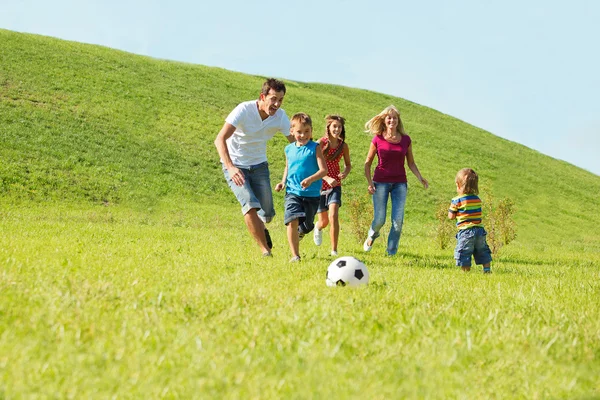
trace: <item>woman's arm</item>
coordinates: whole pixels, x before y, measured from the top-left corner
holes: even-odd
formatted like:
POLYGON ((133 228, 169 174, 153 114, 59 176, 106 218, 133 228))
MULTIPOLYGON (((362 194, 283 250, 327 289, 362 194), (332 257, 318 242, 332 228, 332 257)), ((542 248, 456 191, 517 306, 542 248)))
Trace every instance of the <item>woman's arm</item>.
POLYGON ((372 162, 376 153, 376 149, 375 145, 371 142, 370 147, 365 161, 364 170, 365 176, 367 180, 368 184, 368 191, 371 195, 375 193, 375 188, 373 185, 371 174, 371 168, 372 162))
POLYGON ((424 178, 422 176, 414 160, 414 157, 412 151, 412 144, 410 144, 407 151, 406 157, 407 163, 409 168, 426 189, 430 186, 429 185, 428 181, 424 178))

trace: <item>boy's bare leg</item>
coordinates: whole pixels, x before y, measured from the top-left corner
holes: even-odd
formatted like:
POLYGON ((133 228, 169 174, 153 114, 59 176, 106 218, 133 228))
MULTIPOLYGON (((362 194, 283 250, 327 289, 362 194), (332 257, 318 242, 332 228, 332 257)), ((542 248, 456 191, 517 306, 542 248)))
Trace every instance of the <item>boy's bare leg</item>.
POLYGON ((291 221, 287 226, 287 236, 291 252, 293 257, 299 257, 299 247, 298 224, 298 219, 291 221))
POLYGON ((490 263, 487 263, 483 265, 484 273, 491 273, 491 268, 490 263))
POLYGON ((265 228, 263 221, 259 217, 257 213, 257 209, 252 209, 244 215, 244 219, 247 226, 249 232, 261 249, 263 254, 270 253, 270 250, 267 244, 264 230, 265 228))
POLYGON ((465 272, 469 272, 471 269, 471 267, 464 266, 460 268, 465 272))

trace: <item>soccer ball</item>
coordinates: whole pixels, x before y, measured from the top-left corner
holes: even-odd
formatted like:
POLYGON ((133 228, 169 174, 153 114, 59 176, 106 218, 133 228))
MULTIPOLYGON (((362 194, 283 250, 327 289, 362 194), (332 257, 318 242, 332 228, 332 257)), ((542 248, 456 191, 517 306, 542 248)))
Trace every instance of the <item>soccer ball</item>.
POLYGON ((354 257, 349 256, 345 256, 337 259, 332 262, 327 269, 326 282, 327 286, 359 286, 367 284, 369 280, 369 273, 365 264, 354 257))

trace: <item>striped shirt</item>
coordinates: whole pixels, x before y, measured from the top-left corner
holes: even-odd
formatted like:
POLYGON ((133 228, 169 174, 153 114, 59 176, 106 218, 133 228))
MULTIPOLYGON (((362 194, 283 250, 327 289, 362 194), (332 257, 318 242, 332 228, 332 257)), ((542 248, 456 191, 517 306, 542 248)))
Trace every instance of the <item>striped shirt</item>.
POLYGON ((469 229, 475 227, 483 227, 482 220, 482 204, 481 200, 477 195, 471 194, 465 194, 454 197, 451 201, 449 212, 456 215, 456 224, 459 230, 469 229))

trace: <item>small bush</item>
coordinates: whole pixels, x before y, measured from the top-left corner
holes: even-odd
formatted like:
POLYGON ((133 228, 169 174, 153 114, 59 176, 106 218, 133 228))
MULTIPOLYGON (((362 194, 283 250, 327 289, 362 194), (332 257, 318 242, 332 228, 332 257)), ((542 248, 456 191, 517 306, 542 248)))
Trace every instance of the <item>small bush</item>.
POLYGON ((502 199, 496 203, 496 200, 490 191, 486 190, 483 203, 484 219, 484 223, 487 233, 487 240, 493 255, 496 256, 502 247, 513 241, 516 237, 516 226, 513 217, 515 211, 515 207, 514 203, 511 199, 507 198, 502 199))
POLYGON ((351 231, 358 243, 362 243, 368 234, 368 230, 372 220, 373 211, 370 196, 368 195, 355 195, 348 203, 351 231))
POLYGON ((455 221, 448 219, 449 202, 439 202, 436 212, 436 218, 438 222, 435 228, 435 234, 436 242, 440 249, 446 249, 454 236, 456 231, 455 226, 455 221))

